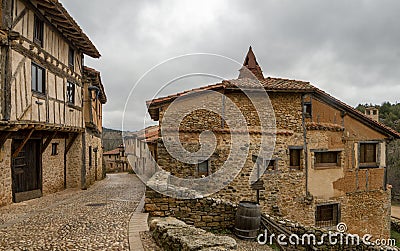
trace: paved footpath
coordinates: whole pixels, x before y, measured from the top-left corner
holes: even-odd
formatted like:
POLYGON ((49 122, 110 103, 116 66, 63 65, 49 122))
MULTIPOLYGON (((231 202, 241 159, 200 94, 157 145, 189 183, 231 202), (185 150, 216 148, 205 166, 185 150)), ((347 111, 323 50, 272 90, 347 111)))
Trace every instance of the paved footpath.
POLYGON ((392 205, 391 210, 391 215, 396 218, 399 219, 400 219, 400 206, 396 206, 392 205))
POLYGON ((130 217, 134 212, 144 193, 144 185, 135 175, 123 173, 121 174, 109 174, 106 179, 98 182, 86 190, 70 189, 41 198, 0 208, 0 250, 103 250, 129 250, 128 232, 130 217))

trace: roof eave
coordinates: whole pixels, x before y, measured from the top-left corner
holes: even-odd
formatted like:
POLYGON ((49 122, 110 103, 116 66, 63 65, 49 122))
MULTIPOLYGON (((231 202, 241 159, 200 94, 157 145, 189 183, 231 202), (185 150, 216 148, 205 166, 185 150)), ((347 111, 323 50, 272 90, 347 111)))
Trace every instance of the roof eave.
POLYGON ((335 105, 348 113, 348 115, 356 119, 366 125, 373 128, 383 134, 387 136, 389 136, 389 138, 400 139, 400 133, 397 132, 393 129, 384 125, 379 122, 375 121, 370 118, 359 112, 355 109, 351 107, 337 99, 324 92, 321 90, 315 90, 314 94, 316 94, 316 96, 321 98, 326 101, 330 101, 330 103, 335 105))

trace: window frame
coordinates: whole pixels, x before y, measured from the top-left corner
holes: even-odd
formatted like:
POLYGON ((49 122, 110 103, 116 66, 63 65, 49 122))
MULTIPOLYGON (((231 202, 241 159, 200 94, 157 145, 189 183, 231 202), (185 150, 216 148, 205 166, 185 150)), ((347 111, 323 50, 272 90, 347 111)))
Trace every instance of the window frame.
POLYGON ((205 175, 203 176, 208 176, 210 172, 210 163, 209 159, 205 160, 198 160, 197 169, 197 174, 200 176, 205 175), (205 172, 201 172, 200 169, 200 165, 206 163, 206 165, 207 171, 205 172))
POLYGON ((53 156, 59 155, 58 154, 58 147, 59 143, 52 143, 51 154, 53 156))
POLYGON ((278 172, 278 158, 264 159, 264 158, 253 155, 252 158, 253 162, 256 163, 257 167, 257 172, 261 172, 259 170, 259 168, 261 164, 263 169, 265 166, 265 168, 264 172, 260 173, 259 174, 260 177, 258 177, 259 179, 262 175, 267 174, 273 174, 278 172), (269 168, 267 168, 271 166, 274 168, 271 171, 269 168), (268 162, 268 166, 267 164, 268 162))
POLYGON ((31 88, 32 92, 37 93, 41 95, 45 95, 46 93, 46 72, 45 68, 33 62, 31 64, 31 88), (38 77, 39 71, 39 69, 42 73, 42 83, 39 83, 38 77), (41 84, 42 91, 39 90, 39 84, 41 84))
POLYGON ((311 118, 312 116, 312 102, 310 101, 306 101, 308 102, 303 102, 303 113, 306 118, 311 118))
POLYGON ((68 81, 67 80, 66 93, 66 102, 69 104, 74 105, 75 103, 76 84, 72 82, 68 81), (72 92, 71 95, 69 94, 70 88, 72 88, 72 92))
MULTIPOLYGON (((364 142, 359 142, 358 147, 358 155, 359 169, 375 168, 379 168, 379 152, 380 146, 379 141, 362 141, 364 142), (362 146, 365 145, 374 145, 375 156, 374 157, 375 161, 373 162, 362 162, 362 146)), ((367 149, 364 149, 364 159, 365 161, 365 156, 367 149)))
POLYGON ((340 168, 341 166, 341 155, 343 150, 313 150, 314 154, 314 168, 317 169, 323 169, 336 168, 340 168), (333 154, 331 153, 336 153, 336 162, 317 162, 317 154, 333 154))
POLYGON ((302 168, 303 147, 301 146, 289 146, 288 152, 289 156, 289 165, 288 165, 291 170, 301 170, 302 168), (293 162, 291 161, 293 160, 292 157, 293 156, 292 152, 295 152, 293 151, 298 152, 298 165, 292 165, 293 162))
POLYGON ((34 28, 33 35, 33 42, 41 46, 39 47, 43 47, 44 37, 44 21, 41 19, 36 15, 34 15, 34 21, 33 30, 34 28))
POLYGON ((334 202, 331 203, 319 204, 315 206, 315 226, 320 227, 331 227, 338 226, 336 225, 340 222, 341 214, 341 210, 340 203, 334 202), (319 208, 321 209, 324 207, 329 207, 332 206, 332 219, 324 220, 320 218, 322 217, 321 212, 319 215, 319 208), (336 205, 336 209, 335 207, 336 205))
POLYGON ((90 168, 92 165, 92 146, 89 146, 88 149, 88 164, 90 168))

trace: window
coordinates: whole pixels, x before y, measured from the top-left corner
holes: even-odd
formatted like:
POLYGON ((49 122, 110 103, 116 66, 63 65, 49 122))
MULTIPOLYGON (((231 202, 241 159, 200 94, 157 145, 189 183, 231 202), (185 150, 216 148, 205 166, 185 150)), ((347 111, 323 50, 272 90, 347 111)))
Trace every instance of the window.
POLYGON ((33 91, 44 94, 45 92, 45 70, 41 67, 33 63, 32 62, 31 69, 31 83, 32 91, 33 91))
POLYGON ((200 162, 198 164, 198 175, 203 175, 207 176, 209 172, 209 163, 207 159, 206 161, 200 162))
POLYGON ((52 143, 52 150, 51 155, 56 156, 54 155, 58 155, 58 143, 52 143))
POLYGON ((289 166, 292 168, 300 169, 301 157, 301 153, 302 149, 289 149, 289 155, 290 161, 289 166))
POLYGON ((44 27, 44 23, 40 18, 35 15, 34 20, 34 42, 42 47, 43 47, 43 43, 44 27))
POLYGON ((69 47, 68 62, 68 66, 73 70, 74 70, 75 58, 75 52, 73 48, 69 47))
POLYGON ((88 149, 89 153, 89 159, 88 157, 89 166, 92 166, 92 148, 93 147, 89 146, 89 151, 88 149))
POLYGON ((311 102, 305 102, 303 105, 303 112, 306 117, 311 117, 312 115, 312 106, 311 102))
POLYGON ((319 227, 328 227, 335 226, 338 224, 339 220, 339 204, 330 204, 326 205, 317 205, 316 212, 316 226, 319 227))
POLYGON ((338 151, 329 151, 327 152, 315 152, 315 167, 323 167, 340 166, 340 161, 339 163, 340 152, 338 151))
POLYGON ((377 158, 377 143, 360 143, 360 168, 374 167, 378 167, 377 158))
POLYGON ((264 173, 269 173, 277 170, 276 161, 274 160, 265 160, 266 169, 264 173))
POLYGON ((253 155, 252 159, 254 160, 252 161, 257 163, 257 169, 258 175, 260 175, 269 173, 273 173, 277 171, 277 162, 275 159, 271 160, 267 159, 264 159, 260 157, 253 155), (264 170, 263 174, 262 171, 262 170, 264 170))
POLYGON ((67 101, 68 103, 73 104, 75 103, 75 84, 70 82, 67 82, 67 87, 66 91, 67 101))

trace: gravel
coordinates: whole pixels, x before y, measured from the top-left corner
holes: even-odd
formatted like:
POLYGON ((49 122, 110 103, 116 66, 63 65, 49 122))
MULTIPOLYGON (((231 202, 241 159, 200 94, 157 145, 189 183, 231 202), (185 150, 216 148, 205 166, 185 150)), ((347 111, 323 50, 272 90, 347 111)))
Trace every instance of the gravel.
POLYGON ((129 217, 134 211, 144 192, 144 186, 135 175, 123 173, 108 175, 107 179, 98 182, 87 190, 70 189, 41 198, 0 208, 0 250, 129 250, 128 238, 127 234, 129 217))

